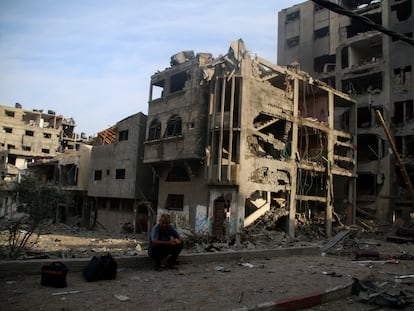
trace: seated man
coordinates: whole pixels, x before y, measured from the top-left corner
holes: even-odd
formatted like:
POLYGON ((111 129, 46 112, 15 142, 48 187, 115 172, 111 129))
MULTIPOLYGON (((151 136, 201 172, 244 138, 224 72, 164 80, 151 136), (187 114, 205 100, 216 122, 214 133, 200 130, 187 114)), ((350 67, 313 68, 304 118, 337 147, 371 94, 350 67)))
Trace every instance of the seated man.
POLYGON ((148 251, 149 256, 155 261, 155 270, 160 272, 161 268, 161 260, 169 256, 166 267, 169 268, 174 268, 175 265, 178 264, 177 260, 178 256, 181 251, 183 247, 183 239, 178 233, 170 224, 170 216, 167 214, 162 214, 159 219, 159 223, 154 226, 151 231, 150 235, 148 251))

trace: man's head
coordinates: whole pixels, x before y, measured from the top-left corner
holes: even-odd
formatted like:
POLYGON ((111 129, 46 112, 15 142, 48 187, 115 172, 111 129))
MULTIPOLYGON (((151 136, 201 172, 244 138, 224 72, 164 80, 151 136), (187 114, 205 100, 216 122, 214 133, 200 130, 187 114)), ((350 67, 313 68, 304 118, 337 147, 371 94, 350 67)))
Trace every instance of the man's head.
POLYGON ((170 215, 166 214, 162 214, 160 217, 159 223, 161 227, 162 230, 166 230, 170 224, 170 215))

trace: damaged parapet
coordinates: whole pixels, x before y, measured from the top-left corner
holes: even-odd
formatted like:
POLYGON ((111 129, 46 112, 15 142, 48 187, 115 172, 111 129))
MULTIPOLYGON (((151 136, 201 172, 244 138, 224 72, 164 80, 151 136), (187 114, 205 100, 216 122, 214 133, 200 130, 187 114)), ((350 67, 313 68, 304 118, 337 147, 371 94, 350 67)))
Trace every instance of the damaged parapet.
POLYGON ((310 220, 325 222, 327 235, 331 234, 333 215, 345 215, 345 209, 354 203, 355 163, 355 104, 347 95, 333 89, 298 69, 293 71, 273 64, 259 57, 252 58, 241 39, 232 43, 227 54, 215 59, 197 56, 193 59, 156 74, 151 79, 151 87, 163 86, 162 96, 154 99, 152 90, 150 95, 147 138, 144 161, 152 165, 160 178, 158 213, 170 212, 178 226, 190 228, 197 232, 209 232, 219 237, 237 233, 269 211, 288 218, 288 230, 293 236, 297 216, 302 215, 310 220), (182 84, 179 92, 170 86, 182 84))

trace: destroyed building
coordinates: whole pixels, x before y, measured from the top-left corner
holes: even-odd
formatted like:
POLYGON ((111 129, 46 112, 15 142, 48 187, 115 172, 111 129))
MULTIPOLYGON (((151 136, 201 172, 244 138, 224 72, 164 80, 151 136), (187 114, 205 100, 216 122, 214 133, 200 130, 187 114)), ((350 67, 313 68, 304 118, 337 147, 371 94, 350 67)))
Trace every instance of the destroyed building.
POLYGON ((368 0, 342 0, 333 2, 354 13, 369 19, 373 22, 399 35, 391 36, 370 27, 358 20, 333 12, 322 6, 309 1, 281 10, 278 15, 278 64, 285 65, 292 64, 339 90, 350 95, 357 103, 357 129, 358 133, 357 168, 357 214, 381 224, 392 223, 393 221, 407 219, 413 211, 413 203, 401 174, 394 156, 390 151, 390 144, 376 114, 376 109, 381 113, 392 134, 398 151, 412 184, 414 179, 414 80, 412 71, 414 66, 413 47, 399 37, 413 38, 414 23, 413 0, 372 1, 368 0))
POLYGON ((72 118, 65 118, 61 115, 57 115, 54 111, 48 110, 46 113, 41 110, 26 110, 17 102, 14 107, 4 106, 0 105, 0 188, 4 194, 0 202, 1 216, 12 213, 13 205, 13 201, 8 195, 8 191, 12 190, 14 185, 18 180, 21 172, 37 159, 51 159, 60 153, 66 150, 72 150, 76 148, 76 138, 74 133, 75 123, 72 118))
POLYGON ((148 221, 154 218, 153 206, 156 199, 157 182, 153 177, 153 173, 150 167, 143 164, 145 131, 147 116, 140 112, 119 121, 116 125, 98 133, 93 145, 91 156, 91 169, 89 177, 88 190, 89 203, 84 213, 84 218, 89 220, 89 227, 103 228, 113 232, 147 232, 149 225, 148 221))
POLYGON ((87 196, 90 171, 90 162, 92 146, 87 144, 79 144, 76 149, 66 150, 52 158, 48 158, 38 159, 28 165, 28 170, 36 175, 40 182, 45 183, 50 183, 58 185, 60 189, 66 192, 70 195, 71 200, 66 202, 59 202, 56 207, 55 222, 67 223, 71 218, 74 219, 74 224, 81 225, 85 227, 89 227, 88 214, 88 198, 87 196))
POLYGON ((271 211, 285 218, 286 228, 292 238, 295 233, 296 218, 300 216, 324 223, 327 236, 331 235, 335 214, 342 218, 348 212, 348 220, 352 221, 352 208, 355 204, 356 168, 354 146, 356 142, 356 105, 348 96, 298 70, 279 66, 259 57, 252 57, 241 40, 232 43, 226 55, 214 58, 208 53, 181 52, 171 57, 171 67, 154 74, 151 79, 144 163, 150 164, 159 178, 158 214, 169 212, 178 227, 220 236, 239 233, 266 212, 271 211))

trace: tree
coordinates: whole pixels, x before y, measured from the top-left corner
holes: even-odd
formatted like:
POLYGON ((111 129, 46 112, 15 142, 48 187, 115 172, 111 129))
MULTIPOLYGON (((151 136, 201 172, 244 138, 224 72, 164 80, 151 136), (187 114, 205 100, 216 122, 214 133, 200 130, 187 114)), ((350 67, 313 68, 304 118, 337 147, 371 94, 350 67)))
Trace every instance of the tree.
POLYGON ((15 200, 19 203, 19 217, 9 219, 5 224, 9 233, 8 242, 8 252, 7 257, 11 259, 17 259, 25 248, 28 241, 33 234, 38 229, 41 222, 47 219, 53 219, 59 203, 67 203, 70 198, 68 194, 60 190, 56 184, 50 182, 46 183, 41 183, 37 177, 32 174, 22 176, 20 183, 18 183, 14 191, 15 200))

